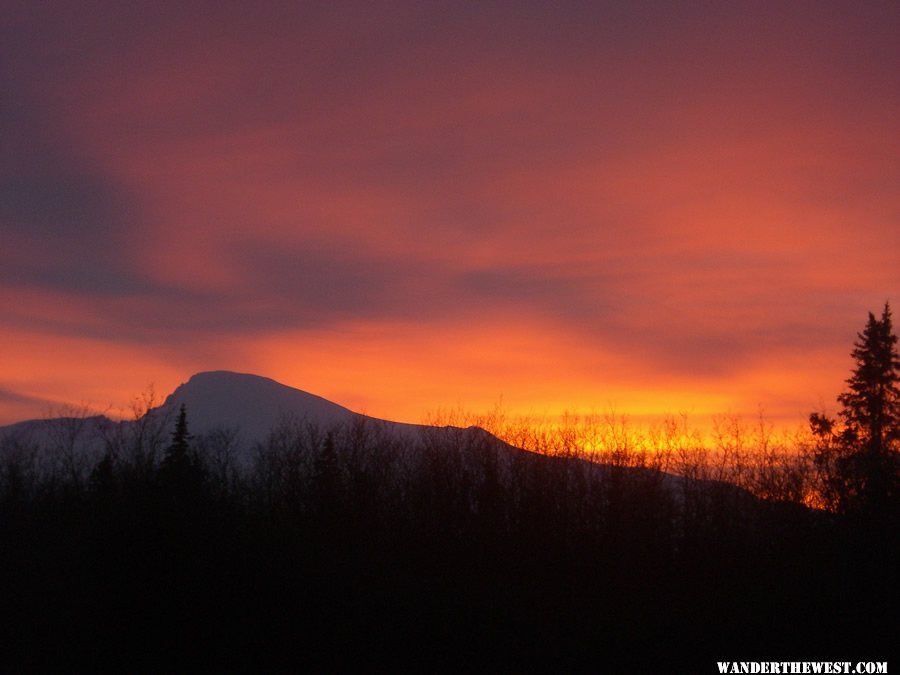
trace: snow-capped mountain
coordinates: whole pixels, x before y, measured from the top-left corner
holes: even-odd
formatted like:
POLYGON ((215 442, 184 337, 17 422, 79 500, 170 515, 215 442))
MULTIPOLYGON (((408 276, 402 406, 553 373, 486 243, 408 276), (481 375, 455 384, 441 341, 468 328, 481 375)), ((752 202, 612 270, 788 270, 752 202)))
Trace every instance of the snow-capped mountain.
POLYGON ((158 411, 167 414, 176 413, 181 405, 185 405, 191 434, 204 434, 219 428, 237 428, 243 437, 250 441, 262 440, 277 423, 290 419, 313 423, 326 428, 347 424, 358 415, 346 408, 315 395, 284 385, 266 377, 225 371, 213 371, 195 374, 185 383, 176 388, 167 398, 158 411))
MULTIPOLYGON (((159 407, 149 410, 146 418, 155 420, 155 431, 167 440, 181 405, 185 406, 189 430, 195 439, 219 430, 235 431, 241 451, 249 451, 256 443, 265 442, 271 431, 279 425, 312 425, 323 431, 345 428, 354 423, 364 423, 371 428, 406 441, 416 441, 428 427, 373 418, 355 412, 321 397, 280 383, 267 377, 226 371, 209 371, 195 374, 173 391, 159 407)), ((87 452, 101 452, 105 440, 117 434, 121 437, 133 431, 142 422, 134 420, 117 421, 101 416, 81 418, 65 418, 30 420, 0 427, 0 439, 15 439, 20 445, 42 447, 77 446, 87 452)))
POLYGON ((173 417, 184 403, 191 434, 202 435, 220 429, 238 430, 244 445, 264 440, 277 425, 285 423, 311 424, 323 430, 344 427, 355 422, 363 422, 406 438, 411 438, 419 434, 425 426, 389 421, 363 415, 316 395, 280 383, 267 377, 226 371, 212 371, 197 373, 175 390, 154 413, 173 417))
MULTIPOLYGON (((168 396, 162 405, 150 410, 140 419, 117 421, 101 416, 31 420, 0 428, 0 457, 9 453, 33 457, 35 466, 44 470, 79 464, 84 471, 93 466, 108 452, 121 456, 143 451, 134 448, 154 448, 157 458, 168 444, 181 406, 185 406, 189 432, 202 446, 204 438, 215 446, 225 436, 236 465, 246 468, 252 465, 258 447, 271 447, 273 430, 287 432, 289 444, 299 439, 308 441, 310 429, 321 442, 327 432, 347 433, 359 428, 380 441, 396 442, 411 452, 406 455, 414 463, 422 450, 450 453, 468 469, 481 472, 485 449, 491 449, 497 462, 495 469, 508 475, 517 459, 551 463, 568 460, 540 455, 512 446, 480 428, 441 427, 394 422, 366 416, 310 393, 284 385, 266 377, 225 371, 196 373, 168 396)), ((623 470, 634 476, 655 476, 674 491, 685 480, 678 476, 636 467, 623 470)), ((605 465, 588 460, 575 462, 590 474, 606 471, 605 465)))

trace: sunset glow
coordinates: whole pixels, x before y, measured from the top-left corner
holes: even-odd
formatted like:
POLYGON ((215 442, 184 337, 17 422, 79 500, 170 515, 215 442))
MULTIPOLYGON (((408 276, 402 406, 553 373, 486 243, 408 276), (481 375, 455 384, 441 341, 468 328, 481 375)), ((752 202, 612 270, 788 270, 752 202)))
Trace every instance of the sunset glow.
POLYGON ((222 369, 261 374, 377 417, 417 422, 439 407, 489 408, 500 402, 510 414, 557 416, 567 410, 616 410, 640 419, 685 411, 701 420, 718 413, 765 414, 788 426, 835 400, 850 367, 849 347, 867 312, 900 299, 900 11, 896 3, 795 2, 765 9, 750 3, 390 3, 390 12, 373 3, 117 3, 99 0, 85 3, 8 2, 0 14, 0 235, 0 424, 45 415, 51 406, 84 403, 117 414, 151 384, 163 396, 196 371, 222 369))

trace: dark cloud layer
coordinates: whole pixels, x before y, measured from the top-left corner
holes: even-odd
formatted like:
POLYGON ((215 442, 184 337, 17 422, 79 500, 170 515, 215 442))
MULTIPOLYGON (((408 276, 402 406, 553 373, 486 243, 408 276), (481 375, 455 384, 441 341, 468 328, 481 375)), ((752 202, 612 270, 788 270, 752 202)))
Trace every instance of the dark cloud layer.
POLYGON ((126 294, 142 283, 129 267, 128 232, 138 225, 129 212, 134 207, 115 179, 78 150, 65 123, 65 110, 59 108, 52 89, 65 81, 73 62, 77 63, 82 54, 66 50, 68 34, 54 34, 51 23, 42 21, 28 22, 30 8, 12 8, 0 23, 0 89, 4 94, 0 110, 0 220, 5 244, 0 250, 0 283, 15 287, 34 286, 76 293, 126 294))

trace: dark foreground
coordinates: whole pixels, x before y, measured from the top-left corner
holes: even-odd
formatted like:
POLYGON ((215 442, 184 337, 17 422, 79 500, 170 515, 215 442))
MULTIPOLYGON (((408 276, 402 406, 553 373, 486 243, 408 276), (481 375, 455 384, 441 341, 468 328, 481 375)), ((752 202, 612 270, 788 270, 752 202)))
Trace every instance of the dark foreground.
POLYGON ((313 449, 263 453, 251 475, 214 474, 199 461, 177 468, 107 461, 83 481, 31 482, 6 465, 0 509, 0 585, 3 653, 0 669, 7 672, 112 669, 121 671, 266 670, 377 670, 400 665, 420 671, 543 671, 627 669, 631 672, 715 672, 715 660, 886 660, 898 633, 898 537, 889 519, 876 523, 818 513, 795 505, 765 503, 722 483, 686 484, 674 491, 653 473, 587 466, 580 461, 523 455, 510 461, 505 451, 475 442, 462 449, 425 448, 411 467, 372 448, 363 456, 330 440, 313 449))

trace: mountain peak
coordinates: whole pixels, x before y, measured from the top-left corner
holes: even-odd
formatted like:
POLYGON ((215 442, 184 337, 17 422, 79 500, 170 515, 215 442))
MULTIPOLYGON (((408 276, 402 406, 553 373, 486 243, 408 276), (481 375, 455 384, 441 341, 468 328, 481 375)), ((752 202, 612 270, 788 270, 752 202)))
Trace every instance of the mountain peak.
POLYGON ((186 384, 199 382, 214 381, 223 382, 252 381, 266 381, 285 386, 270 378, 255 374, 224 370, 213 370, 211 371, 200 371, 190 376, 186 384))
POLYGON ((191 433, 204 433, 219 427, 237 427, 247 439, 261 439, 282 419, 288 417, 311 422, 327 427, 348 422, 357 414, 324 398, 280 383, 270 378, 251 374, 226 371, 206 371, 195 374, 168 396, 161 408, 169 412, 185 404, 191 433))

